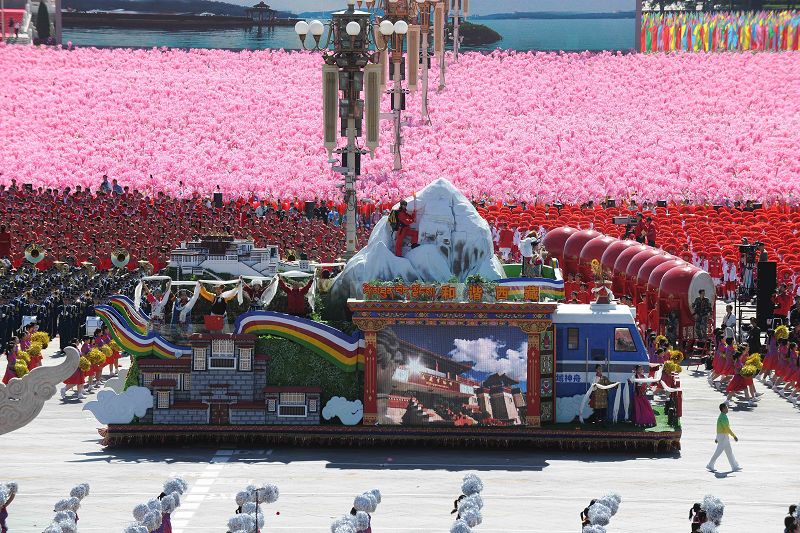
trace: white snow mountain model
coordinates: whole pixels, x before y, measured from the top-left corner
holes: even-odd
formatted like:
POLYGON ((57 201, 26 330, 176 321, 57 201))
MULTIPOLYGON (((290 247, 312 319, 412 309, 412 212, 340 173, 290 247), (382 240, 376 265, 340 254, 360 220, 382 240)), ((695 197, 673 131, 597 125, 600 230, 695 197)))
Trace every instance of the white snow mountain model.
POLYGON ((408 198, 408 213, 416 211, 416 221, 411 227, 419 232, 419 246, 412 249, 407 241, 404 246, 402 257, 395 255, 395 236, 385 215, 375 226, 366 245, 348 262, 343 272, 337 278, 331 290, 331 303, 343 303, 349 298, 363 298, 362 283, 374 280, 389 281, 399 277, 408 282, 446 282, 454 277, 463 283, 469 275, 479 274, 489 281, 504 277, 503 268, 495 256, 490 228, 468 199, 447 180, 440 178, 424 188, 413 198, 408 198))

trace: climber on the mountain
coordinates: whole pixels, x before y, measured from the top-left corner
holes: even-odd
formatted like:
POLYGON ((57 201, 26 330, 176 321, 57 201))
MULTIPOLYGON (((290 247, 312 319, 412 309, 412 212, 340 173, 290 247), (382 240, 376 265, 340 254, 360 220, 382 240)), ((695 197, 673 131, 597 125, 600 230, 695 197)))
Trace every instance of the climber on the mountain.
POLYGON ((416 215, 416 210, 410 214, 407 211, 407 200, 401 200, 398 209, 389 214, 389 220, 390 225, 396 234, 395 239, 395 253, 398 257, 402 256, 402 251, 404 240, 407 236, 411 239, 412 249, 418 246, 418 232, 409 226, 415 221, 416 215))

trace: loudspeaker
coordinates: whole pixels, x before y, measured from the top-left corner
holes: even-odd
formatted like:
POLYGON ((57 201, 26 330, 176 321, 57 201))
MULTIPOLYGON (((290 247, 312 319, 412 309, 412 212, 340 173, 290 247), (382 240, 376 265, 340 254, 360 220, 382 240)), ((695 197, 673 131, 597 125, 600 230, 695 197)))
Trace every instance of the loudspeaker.
POLYGON ((222 197, 222 193, 216 192, 213 195, 213 201, 214 207, 218 208, 222 208, 223 206, 222 197))
POLYGON ((774 310, 774 304, 772 300, 777 287, 777 279, 776 262, 769 261, 757 262, 757 293, 756 317, 759 328, 763 330, 767 329, 767 320, 772 317, 774 310))

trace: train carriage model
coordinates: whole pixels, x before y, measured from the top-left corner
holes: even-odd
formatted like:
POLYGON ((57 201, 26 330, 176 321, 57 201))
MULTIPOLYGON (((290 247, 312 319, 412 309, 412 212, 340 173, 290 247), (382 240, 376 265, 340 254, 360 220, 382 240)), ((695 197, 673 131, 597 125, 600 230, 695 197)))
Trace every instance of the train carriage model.
MULTIPOLYGON (((595 378, 595 366, 602 365, 604 375, 612 382, 620 382, 630 386, 627 381, 636 365, 642 365, 648 370, 649 358, 634 319, 634 309, 614 303, 608 304, 560 304, 553 314, 557 353, 556 362, 556 410, 557 422, 572 422, 578 414, 582 400, 595 378)), ((613 407, 618 388, 609 391, 609 405, 613 407)), ((584 415, 589 414, 589 409, 585 408, 584 415)), ((622 412, 619 419, 624 419, 622 412)))

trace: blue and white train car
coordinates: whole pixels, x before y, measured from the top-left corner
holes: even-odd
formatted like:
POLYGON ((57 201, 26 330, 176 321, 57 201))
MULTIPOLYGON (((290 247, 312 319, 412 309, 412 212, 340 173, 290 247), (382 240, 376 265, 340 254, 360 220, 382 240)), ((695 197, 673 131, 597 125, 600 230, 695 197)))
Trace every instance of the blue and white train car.
MULTIPOLYGON (((595 379, 595 366, 602 365, 604 375, 612 382, 621 382, 630 387, 627 381, 636 365, 642 365, 648 370, 649 360, 644 344, 635 324, 634 316, 635 310, 627 306, 615 304, 560 304, 552 315, 556 338, 556 422, 569 422, 575 419, 584 396, 595 379)), ((609 390, 609 405, 613 407, 618 388, 609 390)), ((592 413, 587 406, 584 410, 585 417, 592 413)), ((620 414, 621 421, 625 414, 620 414)))

